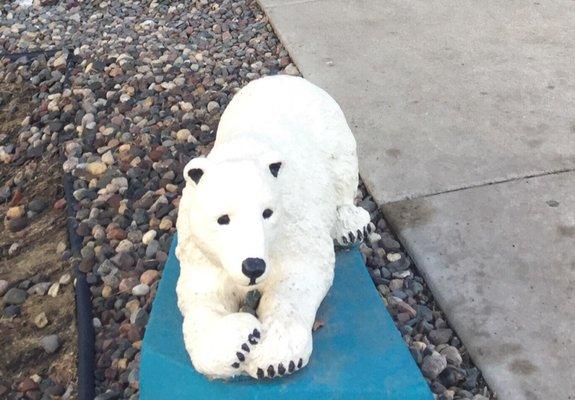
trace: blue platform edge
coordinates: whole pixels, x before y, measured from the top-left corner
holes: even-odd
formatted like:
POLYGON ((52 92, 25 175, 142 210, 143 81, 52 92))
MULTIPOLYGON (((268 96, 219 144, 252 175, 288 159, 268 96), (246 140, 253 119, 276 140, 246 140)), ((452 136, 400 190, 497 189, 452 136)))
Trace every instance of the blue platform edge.
POLYGON ((168 259, 165 266, 143 342, 140 372, 140 398, 144 400, 231 399, 293 399, 298 400, 353 399, 404 400, 432 400, 433 396, 374 287, 358 249, 337 252, 334 284, 318 311, 317 319, 324 321, 325 325, 314 333, 314 348, 309 365, 291 376, 279 379, 259 381, 244 377, 228 381, 211 381, 195 371, 184 346, 182 331, 182 317, 178 308, 175 289, 179 273, 179 263, 175 255, 176 237, 174 237, 168 259))

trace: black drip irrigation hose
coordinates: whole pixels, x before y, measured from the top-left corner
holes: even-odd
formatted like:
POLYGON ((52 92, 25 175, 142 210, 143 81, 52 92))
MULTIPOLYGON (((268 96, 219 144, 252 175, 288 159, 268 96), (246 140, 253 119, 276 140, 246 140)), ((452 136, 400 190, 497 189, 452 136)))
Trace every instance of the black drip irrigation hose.
POLYGON ((0 53, 0 58, 6 58, 12 61, 18 59, 22 57, 29 57, 33 58, 41 55, 45 55, 48 57, 50 57, 57 53, 61 49, 52 49, 48 50, 38 50, 25 52, 13 53, 0 53))
MULTIPOLYGON (((79 268, 80 253, 82 245, 82 240, 76 232, 77 222, 75 216, 76 201, 73 195, 74 189, 73 185, 74 179, 69 173, 64 173, 63 178, 63 186, 67 212, 67 227, 73 265, 75 269, 75 289, 77 334, 78 364, 77 362, 78 394, 78 400, 93 400, 95 396, 95 336, 94 332, 91 293, 85 274, 79 268)), ((63 50, 67 50, 66 69, 63 85, 64 89, 70 87, 70 79, 75 60, 73 48, 59 49, 40 50, 16 53, 0 53, 0 59, 6 58, 12 61, 24 57, 34 58, 43 55, 50 57, 63 50)), ((61 159, 63 163, 66 159, 63 149, 61 149, 61 159)))
POLYGON ((78 367, 77 373, 78 381, 78 399, 83 400, 93 400, 95 396, 95 381, 94 376, 95 354, 95 338, 93 324, 92 305, 90 289, 86 279, 86 274, 79 269, 80 252, 82 244, 82 240, 76 232, 77 222, 75 216, 75 200, 73 196, 73 178, 69 173, 65 173, 63 179, 63 184, 65 197, 67 205, 67 227, 71 251, 75 266, 75 272, 76 282, 75 289, 76 309, 77 335, 78 367))
MULTIPOLYGON (((90 288, 86 278, 86 274, 79 269, 81 255, 82 239, 76 232, 77 222, 75 217, 76 201, 73 196, 74 188, 74 180, 70 173, 65 173, 63 177, 63 184, 67 213, 67 225, 69 240, 75 272, 76 283, 75 289, 77 335, 77 360, 78 400, 93 400, 95 396, 95 337, 93 324, 92 301, 90 288)), ((63 84, 63 88, 70 87, 70 77, 75 61, 73 49, 68 49, 65 78, 63 84)), ((64 162, 66 158, 62 148, 61 158, 64 162)))
POLYGON ((75 63, 74 51, 75 50, 70 48, 67 55, 66 62, 66 68, 63 86, 65 88, 70 86, 70 78, 73 67, 75 63))

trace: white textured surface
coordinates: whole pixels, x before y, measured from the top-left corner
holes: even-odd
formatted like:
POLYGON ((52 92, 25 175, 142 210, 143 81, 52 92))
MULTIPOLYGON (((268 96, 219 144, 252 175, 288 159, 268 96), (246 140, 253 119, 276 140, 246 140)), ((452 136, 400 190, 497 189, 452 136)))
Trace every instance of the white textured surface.
POLYGON ((301 78, 278 76, 253 81, 236 95, 222 116, 214 148, 207 158, 195 158, 185 168, 186 185, 180 204, 177 225, 179 241, 176 253, 182 267, 177 289, 179 306, 184 316, 184 340, 196 370, 213 377, 226 377, 245 372, 255 377, 257 369, 280 364, 287 368, 290 361, 307 363, 312 350, 311 330, 317 309, 332 283, 335 258, 332 237, 340 236, 342 227, 360 229, 370 221, 366 211, 350 212, 358 181, 356 149, 355 141, 337 104, 328 94, 301 78), (262 258, 267 266, 265 274, 257 280, 257 286, 248 286, 249 279, 241 273, 241 262, 247 258, 262 258), (246 292, 256 287, 263 293, 258 312, 259 320, 249 314, 237 312, 246 292), (236 353, 254 329, 261 330, 261 342, 253 346, 239 369, 230 366, 237 361, 236 353), (187 170, 199 168, 205 172, 197 185, 188 177, 187 170), (282 162, 277 178, 270 173, 269 164, 282 162), (230 223, 222 226, 215 221, 223 214, 229 215, 230 223), (267 208, 274 210, 271 218, 263 219, 262 212, 267 208))

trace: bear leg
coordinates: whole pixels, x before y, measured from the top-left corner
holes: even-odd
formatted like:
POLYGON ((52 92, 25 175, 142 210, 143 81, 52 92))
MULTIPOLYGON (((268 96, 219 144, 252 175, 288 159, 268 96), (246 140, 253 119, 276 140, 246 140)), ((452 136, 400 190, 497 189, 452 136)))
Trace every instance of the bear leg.
POLYGON ((242 374, 245 369, 245 364, 251 353, 260 341, 262 328, 261 324, 254 316, 248 313, 234 313, 223 316, 213 315, 206 320, 205 313, 201 319, 190 315, 184 317, 183 331, 185 344, 194 366, 198 371, 212 378, 227 378, 242 374), (197 323, 203 318, 202 324, 197 323))
POLYGON ((285 260, 278 268, 287 275, 272 285, 264 288, 258 311, 262 327, 262 338, 251 354, 245 369, 248 374, 257 379, 279 377, 293 373, 307 365, 311 356, 313 345, 312 330, 317 310, 333 281, 333 266, 336 259, 330 236, 325 235, 320 246, 309 251, 301 249, 306 258, 285 260))
POLYGON ((277 318, 264 325, 262 340, 254 350, 245 366, 245 371, 254 378, 258 379, 279 377, 293 373, 307 365, 309 361, 312 351, 312 333, 308 326, 297 321, 287 319, 277 318))
POLYGON ((375 230, 375 226, 370 222, 370 215, 365 209, 349 204, 345 204, 337 207, 337 216, 336 221, 331 233, 331 237, 341 246, 348 246, 363 240, 365 238, 372 232, 375 230))

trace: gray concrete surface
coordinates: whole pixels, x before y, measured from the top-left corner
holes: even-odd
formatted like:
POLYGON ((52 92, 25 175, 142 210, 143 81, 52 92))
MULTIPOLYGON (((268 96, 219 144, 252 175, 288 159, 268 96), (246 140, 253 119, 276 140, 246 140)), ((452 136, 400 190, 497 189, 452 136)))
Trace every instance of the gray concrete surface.
POLYGON ((526 2, 515 0, 508 1, 440 0, 436 1, 414 0, 369 1, 345 0, 291 1, 260 0, 282 40, 305 77, 325 88, 341 103, 356 136, 361 154, 360 168, 366 184, 381 203, 500 181, 575 168, 575 2, 568 0, 526 2))
POLYGON ((431 285, 431 289, 500 400, 575 400, 575 123, 575 2, 566 0, 548 1, 397 0, 381 1, 341 0, 259 0, 303 75, 328 90, 342 106, 358 142, 361 176, 431 285))
POLYGON ((464 190, 441 195, 387 204, 383 209, 441 305, 492 389, 504 400, 575 400, 575 172, 569 172, 464 190))

